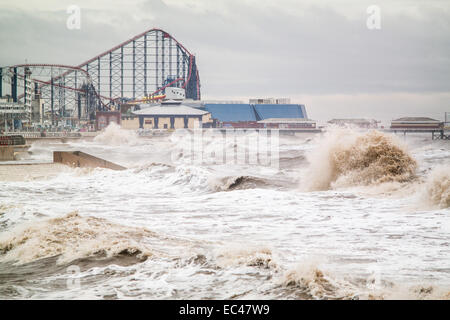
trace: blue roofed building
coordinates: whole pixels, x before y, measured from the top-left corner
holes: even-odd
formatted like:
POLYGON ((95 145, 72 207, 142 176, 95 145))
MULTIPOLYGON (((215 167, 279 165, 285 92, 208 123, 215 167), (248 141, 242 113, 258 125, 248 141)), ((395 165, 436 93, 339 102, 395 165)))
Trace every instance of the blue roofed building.
POLYGON ((208 112, 211 116, 212 123, 210 127, 227 128, 266 128, 295 129, 295 130, 312 129, 316 130, 316 121, 310 120, 308 117, 305 105, 291 103, 289 98, 276 99, 272 98, 266 99, 250 99, 248 104, 241 101, 186 101, 182 102, 187 106, 208 112))
POLYGON ((298 119, 300 118, 307 119, 306 109, 304 105, 296 104, 253 104, 231 103, 204 103, 199 107, 211 113, 212 118, 217 120, 220 122, 248 122, 276 118, 293 118, 298 119))
POLYGON ((221 122, 227 122, 250 121, 256 121, 256 116, 254 108, 249 104, 237 104, 215 103, 206 103, 202 106, 206 111, 210 112, 213 119, 216 119, 221 122))
POLYGON ((123 126, 128 122, 134 127, 138 126, 143 129, 160 129, 193 128, 193 121, 197 119, 203 128, 240 128, 244 129, 259 128, 307 130, 316 129, 316 122, 308 118, 305 106, 301 104, 291 104, 289 98, 250 99, 248 104, 241 101, 197 101, 175 97, 177 99, 164 99, 159 103, 143 103, 135 105, 131 111, 122 117, 123 126))
POLYGON ((258 120, 263 120, 271 118, 302 118, 307 119, 306 109, 304 105, 296 104, 256 104, 252 106, 255 110, 258 120))

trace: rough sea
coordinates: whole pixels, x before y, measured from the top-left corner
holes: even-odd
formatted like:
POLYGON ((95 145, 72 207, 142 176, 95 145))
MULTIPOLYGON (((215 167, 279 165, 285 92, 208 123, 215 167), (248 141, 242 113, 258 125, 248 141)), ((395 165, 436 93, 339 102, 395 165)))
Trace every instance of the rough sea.
POLYGON ((320 134, 278 135, 273 145, 277 150, 276 165, 269 165, 257 157, 250 162, 253 152, 261 147, 258 133, 235 133, 225 137, 218 132, 201 138, 202 149, 210 156, 199 160, 198 153, 188 151, 193 136, 174 135, 142 137, 113 125, 94 139, 63 142, 35 142, 30 149, 30 161, 52 161, 52 150, 80 150, 127 167, 123 170, 58 167, 50 174, 0 181, 0 299, 328 299, 450 299, 450 141, 432 141, 428 134, 394 135, 377 131, 360 131, 353 129, 332 129, 320 134))

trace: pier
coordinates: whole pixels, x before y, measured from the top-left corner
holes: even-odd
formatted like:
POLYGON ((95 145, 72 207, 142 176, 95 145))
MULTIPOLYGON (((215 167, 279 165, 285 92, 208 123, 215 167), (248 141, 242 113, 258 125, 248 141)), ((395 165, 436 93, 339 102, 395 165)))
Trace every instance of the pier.
POLYGON ((391 124, 390 131, 395 133, 399 132, 403 132, 404 136, 408 133, 431 133, 432 140, 450 140, 450 131, 445 122, 427 117, 404 117, 394 120, 392 120, 391 124))
POLYGON ((388 131, 395 133, 395 134, 400 133, 404 133, 402 134, 406 136, 407 133, 431 133, 432 140, 449 140, 450 142, 450 130, 440 129, 392 129, 388 131))

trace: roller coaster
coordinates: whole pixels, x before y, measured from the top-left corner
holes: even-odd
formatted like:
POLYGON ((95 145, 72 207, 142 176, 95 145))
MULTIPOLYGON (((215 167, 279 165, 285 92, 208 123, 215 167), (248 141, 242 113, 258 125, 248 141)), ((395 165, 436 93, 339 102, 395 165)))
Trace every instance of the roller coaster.
POLYGON ((86 120, 92 119, 97 111, 117 110, 119 105, 127 101, 141 99, 163 94, 166 86, 185 88, 187 99, 200 100, 200 80, 195 58, 184 46, 168 33, 160 29, 152 28, 76 66, 49 64, 19 64, 0 68, 0 98, 4 95, 3 89, 9 84, 11 89, 10 94, 13 102, 30 106, 31 100, 38 96, 42 100, 45 113, 49 115, 53 124, 60 119, 69 118, 74 118, 86 120))

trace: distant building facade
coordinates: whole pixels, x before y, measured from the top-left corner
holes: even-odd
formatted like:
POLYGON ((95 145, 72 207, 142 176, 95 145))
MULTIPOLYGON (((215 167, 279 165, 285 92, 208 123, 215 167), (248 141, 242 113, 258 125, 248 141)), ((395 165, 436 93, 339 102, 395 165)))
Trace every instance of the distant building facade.
POLYGON ((222 127, 245 128, 263 128, 267 127, 280 128, 311 128, 316 126, 316 122, 308 119, 305 106, 301 104, 290 104, 290 98, 249 99, 251 103, 245 103, 241 101, 202 101, 184 100, 176 92, 168 95, 176 99, 166 99, 159 103, 125 103, 121 106, 122 118, 121 126, 125 129, 147 128, 160 129, 193 128, 196 121, 200 122, 203 128, 222 127), (267 119, 271 119, 267 122, 260 122, 267 119))
POLYGON ((377 129, 380 122, 376 120, 372 119, 358 119, 354 118, 356 119, 333 119, 327 122, 332 125, 342 126, 340 127, 352 126, 360 128, 373 129, 377 129))
POLYGON ((290 98, 252 98, 254 99, 249 99, 249 104, 290 104, 290 98))
POLYGON ((270 118, 265 120, 255 121, 244 121, 226 122, 222 122, 221 124, 223 128, 247 129, 251 128, 260 129, 279 129, 283 130, 306 131, 313 131, 318 130, 317 125, 317 121, 313 120, 301 118, 270 118))
POLYGON ((313 120, 300 118, 271 118, 263 120, 257 122, 263 125, 264 128, 273 129, 280 129, 301 130, 317 130, 317 122, 313 120))
POLYGON ((211 118, 211 113, 207 111, 194 108, 184 105, 178 101, 166 101, 158 105, 148 106, 140 105, 141 110, 133 111, 129 119, 122 120, 122 127, 130 129, 134 128, 137 129, 178 129, 187 128, 192 129, 198 127, 209 126, 213 121, 211 118), (132 121, 132 126, 128 121, 132 121))
POLYGON ((426 117, 401 117, 403 118, 396 119, 391 121, 391 130, 434 130, 434 129, 438 130, 444 128, 444 122, 434 119, 426 117))

